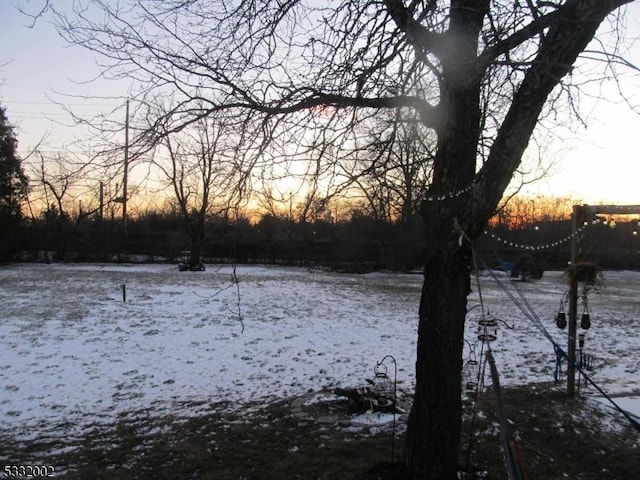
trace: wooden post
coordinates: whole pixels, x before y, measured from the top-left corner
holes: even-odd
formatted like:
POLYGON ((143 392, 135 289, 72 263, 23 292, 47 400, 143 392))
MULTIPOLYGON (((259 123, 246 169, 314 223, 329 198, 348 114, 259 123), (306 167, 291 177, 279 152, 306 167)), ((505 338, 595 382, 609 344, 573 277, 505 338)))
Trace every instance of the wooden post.
POLYGON ((569 308, 568 331, 568 355, 567 378, 567 393, 570 397, 575 395, 576 357, 577 314, 577 301, 578 283, 576 279, 572 277, 570 281, 569 308))
MULTIPOLYGON (((575 395, 575 376, 576 354, 577 316, 578 294, 578 281, 570 276, 569 301, 568 336, 568 347, 567 354, 568 358, 567 373, 567 393, 570 397, 575 395)), ((584 211, 584 207, 580 205, 573 205, 571 228, 572 228, 571 245, 571 266, 573 266, 578 262, 580 254, 579 249, 579 245, 578 232, 583 223, 585 218, 584 211)))

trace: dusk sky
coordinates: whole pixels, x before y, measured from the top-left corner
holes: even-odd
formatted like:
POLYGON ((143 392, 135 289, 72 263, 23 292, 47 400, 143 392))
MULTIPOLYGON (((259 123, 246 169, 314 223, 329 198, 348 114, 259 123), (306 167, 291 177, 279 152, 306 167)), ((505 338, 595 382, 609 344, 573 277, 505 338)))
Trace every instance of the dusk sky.
MULTIPOLYGON (((33 28, 28 28, 29 21, 15 9, 16 0, 6 0, 0 6, 0 28, 3 33, 3 40, 0 44, 0 104, 6 107, 9 120, 16 128, 20 144, 18 149, 23 155, 34 147, 41 138, 46 137, 42 151, 49 153, 59 152, 74 138, 81 138, 85 133, 81 129, 62 126, 69 122, 69 117, 55 101, 66 103, 75 112, 109 111, 119 103, 107 97, 126 97, 129 85, 101 80, 90 81, 100 74, 96 58, 83 48, 66 46, 48 20, 38 22, 33 28), (91 100, 67 97, 63 94, 91 96, 91 100)), ((583 102, 589 121, 587 128, 549 148, 547 153, 556 163, 552 175, 538 182, 528 190, 528 194, 561 197, 571 196, 586 203, 640 204, 640 160, 640 115, 605 91, 604 99, 594 104, 590 101, 583 102)), ((623 86, 633 105, 640 106, 640 75, 629 71, 623 86)), ((634 4, 629 10, 627 38, 640 31, 640 8, 634 4)), ((629 43, 632 48, 629 58, 640 66, 640 46, 629 43)), ((616 92, 616 87, 611 85, 609 92, 616 92)))

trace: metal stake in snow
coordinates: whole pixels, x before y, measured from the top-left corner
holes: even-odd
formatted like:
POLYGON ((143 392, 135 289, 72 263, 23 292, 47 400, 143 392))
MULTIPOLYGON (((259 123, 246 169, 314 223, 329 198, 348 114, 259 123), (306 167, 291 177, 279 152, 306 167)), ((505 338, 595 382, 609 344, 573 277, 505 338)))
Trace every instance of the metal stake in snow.
POLYGON ((126 302, 126 284, 122 284, 121 286, 122 292, 122 301, 125 302, 126 302))

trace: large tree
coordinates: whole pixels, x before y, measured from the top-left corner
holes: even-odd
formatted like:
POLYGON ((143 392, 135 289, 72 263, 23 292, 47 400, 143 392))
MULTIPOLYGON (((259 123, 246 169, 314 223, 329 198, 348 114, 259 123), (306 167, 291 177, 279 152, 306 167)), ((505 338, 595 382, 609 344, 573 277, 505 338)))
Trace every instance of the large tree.
POLYGON ((199 119, 230 108, 245 112, 246 128, 252 128, 262 137, 255 154, 274 161, 285 156, 310 158, 322 164, 326 145, 339 146, 347 163, 351 152, 364 149, 362 134, 384 110, 410 109, 434 137, 432 170, 429 189, 422 203, 426 249, 423 290, 419 309, 415 396, 406 434, 405 461, 414 478, 455 480, 460 436, 462 344, 470 281, 471 242, 480 235, 516 171, 538 122, 578 89, 584 78, 579 57, 589 48, 589 57, 602 60, 613 70, 619 60, 616 41, 609 52, 605 36, 592 42, 605 19, 617 20, 616 11, 632 0, 448 0, 339 0, 323 2, 296 0, 236 0, 228 3, 218 0, 132 0, 113 3, 95 0, 86 8, 78 7, 71 15, 58 11, 58 26, 69 41, 101 53, 108 76, 133 78, 141 86, 135 100, 142 106, 160 97, 172 98, 172 108, 153 122, 162 129, 147 129, 145 140, 158 141, 157 132, 178 131, 199 119))
POLYGON ((15 237, 15 229, 19 224, 22 217, 22 204, 26 198, 28 181, 22 167, 22 163, 17 151, 17 139, 13 127, 9 122, 4 108, 0 106, 0 225, 2 225, 2 232, 0 236, 0 258, 4 258, 9 254, 12 247, 11 239, 15 237))

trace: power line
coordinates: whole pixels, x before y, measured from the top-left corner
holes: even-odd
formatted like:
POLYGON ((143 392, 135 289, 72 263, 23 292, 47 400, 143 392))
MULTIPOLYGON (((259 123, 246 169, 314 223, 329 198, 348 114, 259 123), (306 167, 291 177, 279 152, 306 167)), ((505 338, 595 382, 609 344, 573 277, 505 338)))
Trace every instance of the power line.
POLYGON ((65 106, 99 106, 114 107, 123 106, 119 103, 91 103, 87 102, 69 103, 70 102, 34 101, 8 100, 0 100, 4 104, 34 105, 42 105, 65 106))

